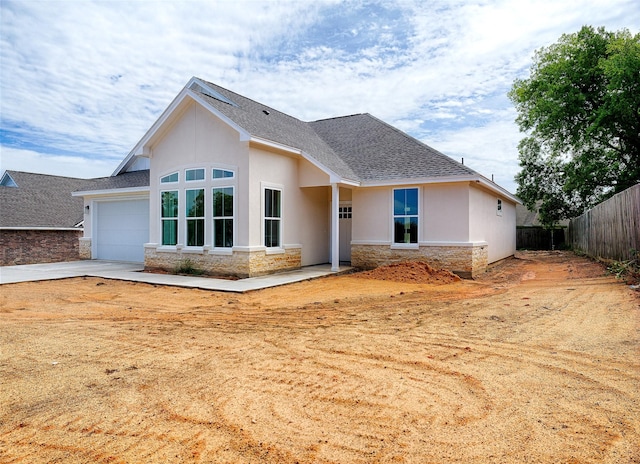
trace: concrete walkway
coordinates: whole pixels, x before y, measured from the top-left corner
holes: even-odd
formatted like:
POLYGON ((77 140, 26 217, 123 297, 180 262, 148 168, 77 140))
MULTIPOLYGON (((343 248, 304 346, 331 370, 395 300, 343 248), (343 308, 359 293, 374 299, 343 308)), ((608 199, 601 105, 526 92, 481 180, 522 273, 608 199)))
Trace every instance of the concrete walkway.
MULTIPOLYGON (((145 268, 142 264, 95 260, 69 262, 8 266, 0 267, 0 285, 6 284, 32 281, 51 280, 85 276, 173 286, 239 293, 293 283, 334 274, 330 264, 304 267, 298 270, 279 273, 265 276, 234 280, 220 279, 204 277, 146 273, 141 271, 145 268)), ((341 266, 339 273, 349 271, 351 267, 341 266)))

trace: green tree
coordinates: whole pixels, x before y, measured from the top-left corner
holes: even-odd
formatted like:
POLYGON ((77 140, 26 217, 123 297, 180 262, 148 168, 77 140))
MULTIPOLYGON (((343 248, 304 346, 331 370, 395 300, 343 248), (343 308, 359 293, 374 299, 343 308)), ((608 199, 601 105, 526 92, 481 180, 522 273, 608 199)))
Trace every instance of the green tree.
POLYGON ((586 26, 576 33, 562 35, 557 43, 536 51, 528 79, 516 79, 509 94, 518 114, 516 121, 526 136, 519 144, 519 158, 522 169, 516 177, 518 188, 517 194, 529 209, 538 208, 543 224, 551 226, 561 219, 570 217, 614 194, 640 182, 640 33, 633 36, 626 30, 611 32, 586 26))

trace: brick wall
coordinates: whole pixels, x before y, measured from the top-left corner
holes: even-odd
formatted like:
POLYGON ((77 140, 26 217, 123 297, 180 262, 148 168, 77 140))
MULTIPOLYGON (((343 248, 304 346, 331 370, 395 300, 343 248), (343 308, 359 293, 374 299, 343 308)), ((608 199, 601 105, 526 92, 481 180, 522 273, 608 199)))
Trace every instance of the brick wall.
POLYGON ((387 245, 351 245, 351 262, 352 266, 365 269, 371 269, 379 266, 408 261, 424 261, 436 268, 440 268, 449 270, 464 278, 472 278, 486 270, 488 255, 486 245, 470 246, 421 246, 417 249, 393 249, 387 245))
POLYGON ((82 230, 5 230, 0 230, 0 265, 13 265, 70 261, 79 260, 79 239, 82 235, 82 230))

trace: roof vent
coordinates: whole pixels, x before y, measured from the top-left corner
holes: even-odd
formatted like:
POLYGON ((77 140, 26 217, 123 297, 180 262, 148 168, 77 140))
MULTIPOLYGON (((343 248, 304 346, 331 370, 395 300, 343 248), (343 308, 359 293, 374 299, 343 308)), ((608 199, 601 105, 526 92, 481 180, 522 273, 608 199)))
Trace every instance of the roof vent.
POLYGON ((1 186, 10 187, 18 187, 18 186, 14 180, 7 171, 6 171, 0 180, 0 184, 1 186))
POLYGON ((266 115, 269 115, 270 113, 269 111, 265 109, 264 111, 263 109, 263 113, 266 115))
POLYGON ((231 105, 237 107, 238 105, 215 90, 212 87, 208 86, 200 81, 194 81, 189 87, 189 89, 203 94, 215 99, 231 105))

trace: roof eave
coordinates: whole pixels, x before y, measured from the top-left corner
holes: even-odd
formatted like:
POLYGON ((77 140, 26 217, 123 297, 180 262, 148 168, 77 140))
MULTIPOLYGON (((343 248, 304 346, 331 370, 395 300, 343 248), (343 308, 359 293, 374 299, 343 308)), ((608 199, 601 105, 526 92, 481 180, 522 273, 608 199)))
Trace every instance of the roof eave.
POLYGON ((82 231, 84 227, 67 227, 45 226, 0 226, 0 230, 9 230, 16 231, 31 230, 54 231, 82 231))
POLYGON ((111 189, 93 190, 72 192, 72 196, 77 197, 106 196, 111 195, 141 194, 150 192, 150 186, 143 186, 139 187, 117 188, 111 189))
POLYGON ((394 179, 383 180, 363 181, 360 185, 363 187, 380 187, 402 185, 435 184, 438 183, 477 183, 499 194, 515 203, 522 203, 518 198, 499 185, 492 182, 480 175, 469 175, 465 176, 428 177, 416 178, 394 179))

